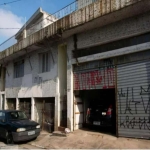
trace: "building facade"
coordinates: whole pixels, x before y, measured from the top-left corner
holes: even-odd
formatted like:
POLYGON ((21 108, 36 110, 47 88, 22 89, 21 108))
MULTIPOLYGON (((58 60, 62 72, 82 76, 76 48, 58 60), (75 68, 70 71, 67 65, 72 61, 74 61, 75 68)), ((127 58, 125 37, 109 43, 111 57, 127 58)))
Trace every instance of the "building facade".
POLYGON ((147 32, 149 26, 148 22, 150 15, 150 13, 146 13, 141 15, 123 20, 106 26, 102 28, 97 28, 77 35, 77 44, 78 50, 73 52, 74 56, 78 56, 78 62, 74 59, 72 59, 72 75, 68 77, 73 81, 73 95, 74 97, 71 106, 74 104, 74 108, 72 108, 74 117, 74 121, 72 121, 72 126, 74 130, 83 127, 83 124, 86 123, 86 113, 87 109, 91 103, 95 103, 97 101, 102 101, 99 103, 103 104, 103 101, 108 104, 112 104, 115 111, 116 120, 115 118, 116 125, 113 130, 115 131, 117 136, 131 137, 144 138, 149 138, 149 129, 150 125, 149 120, 150 107, 149 94, 149 48, 150 32, 147 32))
POLYGON ((117 136, 140 138, 145 138, 149 139, 150 135, 150 116, 149 77, 149 65, 150 29, 149 25, 150 15, 150 2, 143 0, 138 0, 134 1, 130 0, 119 1, 115 0, 106 2, 104 0, 94 2, 88 6, 84 7, 61 19, 25 39, 23 43, 18 43, 17 47, 14 46, 2 52, 0 56, 1 68, 1 87, 4 91, 1 92, 1 107, 18 109, 24 109, 31 119, 38 121, 45 129, 47 124, 54 124, 55 130, 58 130, 60 126, 69 128, 73 131, 83 127, 86 123, 87 108, 92 104, 103 104, 112 105, 114 114, 114 123, 113 132, 117 136), (16 50, 16 53, 11 52, 16 50))

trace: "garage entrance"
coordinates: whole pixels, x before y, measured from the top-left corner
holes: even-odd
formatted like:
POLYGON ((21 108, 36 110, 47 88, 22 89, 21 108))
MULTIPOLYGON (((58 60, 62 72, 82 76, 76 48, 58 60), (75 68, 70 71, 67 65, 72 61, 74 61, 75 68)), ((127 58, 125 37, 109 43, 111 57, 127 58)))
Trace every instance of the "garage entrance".
POLYGON ((74 65, 73 69, 74 75, 73 79, 74 81, 74 129, 78 129, 83 127, 86 126, 92 127, 94 129, 98 128, 107 127, 107 129, 111 129, 111 132, 115 133, 116 127, 116 111, 115 90, 116 86, 115 79, 115 71, 114 60, 112 59, 105 59, 107 60, 103 60, 90 62, 83 63, 79 65, 74 65))
POLYGON ((7 101, 7 109, 11 110, 15 110, 16 108, 16 99, 14 98, 8 98, 7 101))
POLYGON ((42 130, 49 132, 55 131, 54 130, 54 122, 55 106, 55 98, 53 97, 49 98, 35 98, 35 119, 41 126, 42 130))
POLYGON ((31 98, 20 98, 19 101, 19 110, 20 110, 24 111, 26 115, 27 115, 30 120, 31 118, 31 98))
POLYGON ((114 134, 116 133, 116 112, 115 93, 115 89, 100 89, 96 90, 84 90, 75 92, 75 108, 74 106, 75 112, 75 129, 77 129, 85 127, 96 130, 105 131, 105 130, 110 132, 114 134))

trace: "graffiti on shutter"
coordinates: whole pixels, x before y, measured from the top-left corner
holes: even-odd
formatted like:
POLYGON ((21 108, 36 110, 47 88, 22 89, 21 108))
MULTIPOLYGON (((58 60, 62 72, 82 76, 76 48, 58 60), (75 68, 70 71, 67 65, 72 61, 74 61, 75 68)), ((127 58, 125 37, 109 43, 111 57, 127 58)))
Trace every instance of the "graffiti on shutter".
POLYGON ((119 136, 133 137, 144 138, 149 138, 150 136, 150 62, 148 61, 141 61, 137 62, 119 65, 117 67, 117 72, 118 96, 118 132, 119 136))

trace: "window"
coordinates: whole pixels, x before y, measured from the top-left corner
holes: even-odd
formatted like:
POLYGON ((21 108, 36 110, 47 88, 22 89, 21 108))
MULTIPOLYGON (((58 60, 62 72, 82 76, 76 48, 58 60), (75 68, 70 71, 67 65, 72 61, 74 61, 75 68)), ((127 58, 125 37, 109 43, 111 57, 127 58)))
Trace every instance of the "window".
POLYGON ((41 53, 40 56, 40 71, 41 73, 50 71, 50 53, 48 52, 44 53, 41 53))
POLYGON ((9 112, 9 120, 21 120, 28 119, 24 112, 20 111, 18 112, 9 112))
POLYGON ((25 76, 24 75, 24 60, 20 61, 19 61, 15 63, 14 64, 14 78, 17 78, 25 76))
POLYGON ((4 112, 0 112, 0 120, 5 120, 5 113, 4 112))

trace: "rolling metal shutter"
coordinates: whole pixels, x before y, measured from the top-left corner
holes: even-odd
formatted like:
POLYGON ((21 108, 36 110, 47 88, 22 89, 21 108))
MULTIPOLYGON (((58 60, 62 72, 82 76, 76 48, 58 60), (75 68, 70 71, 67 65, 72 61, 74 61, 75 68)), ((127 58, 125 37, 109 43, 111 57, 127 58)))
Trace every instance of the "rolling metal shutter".
POLYGON ((141 138, 150 138, 150 61, 146 60, 148 61, 139 61, 137 62, 120 65, 117 66, 117 74, 118 98, 118 136, 130 137, 141 138))

